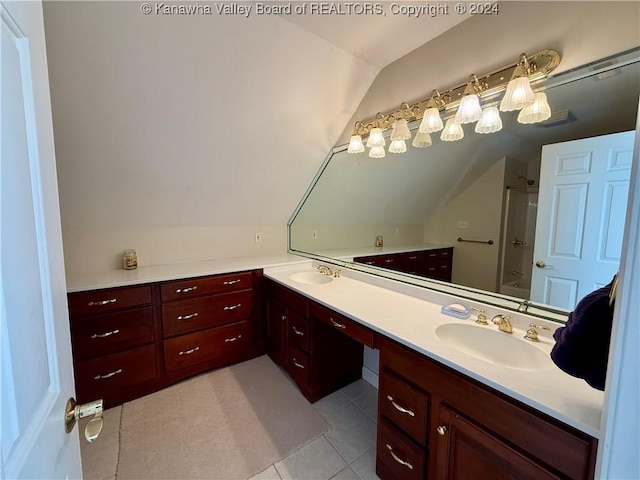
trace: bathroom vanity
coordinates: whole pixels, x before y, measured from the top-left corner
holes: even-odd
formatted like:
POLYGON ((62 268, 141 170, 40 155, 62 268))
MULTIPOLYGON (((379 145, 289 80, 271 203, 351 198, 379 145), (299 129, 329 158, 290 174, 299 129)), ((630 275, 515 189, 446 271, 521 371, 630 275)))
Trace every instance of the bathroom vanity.
POLYGON ((396 253, 378 254, 354 257, 353 261, 357 263, 385 268, 410 274, 443 281, 451 282, 452 277, 453 247, 423 249, 396 253))

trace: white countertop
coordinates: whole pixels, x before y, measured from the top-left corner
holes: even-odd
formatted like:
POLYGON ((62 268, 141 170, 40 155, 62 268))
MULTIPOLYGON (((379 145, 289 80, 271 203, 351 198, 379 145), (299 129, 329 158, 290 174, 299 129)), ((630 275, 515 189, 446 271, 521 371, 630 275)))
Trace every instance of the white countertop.
POLYGON ((481 328, 497 330, 496 325, 480 326, 475 324, 473 315, 464 321, 442 314, 440 309, 443 304, 460 303, 469 308, 476 307, 485 308, 489 320, 494 315, 502 312, 497 308, 388 280, 381 286, 382 279, 375 279, 376 285, 366 282, 371 276, 364 273, 343 269, 341 277, 320 285, 299 283, 290 279, 291 274, 302 271, 313 271, 312 262, 304 264, 267 268, 263 271, 266 276, 372 329, 532 407, 597 438, 599 434, 604 393, 592 388, 582 380, 570 376, 559 369, 548 356, 554 344, 552 333, 559 325, 555 323, 509 311, 514 329, 514 338, 521 338, 525 348, 529 346, 543 350, 548 360, 541 369, 533 370, 516 369, 490 363, 463 353, 442 340, 435 333, 435 328, 446 323, 460 323, 481 328), (552 330, 540 332, 540 342, 535 344, 522 339, 530 322, 547 325, 552 330))
POLYGON ((197 262, 146 266, 141 266, 133 270, 127 270, 121 269, 102 272, 79 274, 68 274, 66 280, 68 293, 133 285, 202 276, 244 271, 286 265, 298 264, 302 262, 308 263, 309 260, 296 255, 284 254, 283 255, 263 257, 243 257, 201 261, 197 262))

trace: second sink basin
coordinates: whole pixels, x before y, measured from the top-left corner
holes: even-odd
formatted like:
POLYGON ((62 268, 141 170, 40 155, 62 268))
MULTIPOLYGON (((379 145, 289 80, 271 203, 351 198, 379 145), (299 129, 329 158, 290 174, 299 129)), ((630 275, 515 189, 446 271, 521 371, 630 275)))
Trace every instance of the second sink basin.
POLYGON ((289 278, 294 281, 299 283, 308 284, 322 284, 332 282, 334 278, 322 273, 311 271, 305 271, 291 274, 289 278))
POLYGON ((550 360, 547 354, 533 345, 510 334, 487 328, 472 325, 451 323, 438 326, 435 331, 437 336, 454 348, 464 353, 484 361, 509 368, 524 370, 538 370, 548 367, 550 360))

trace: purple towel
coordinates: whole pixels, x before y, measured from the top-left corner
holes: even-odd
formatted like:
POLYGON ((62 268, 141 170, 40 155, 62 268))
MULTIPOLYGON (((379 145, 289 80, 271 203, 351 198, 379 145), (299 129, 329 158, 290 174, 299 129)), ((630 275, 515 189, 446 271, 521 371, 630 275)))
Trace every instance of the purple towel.
POLYGON ((556 342, 551 353, 551 358, 558 367, 570 375, 583 379, 591 386, 600 390, 604 390, 613 317, 613 305, 610 305, 609 297, 613 282, 587 295, 579 302, 574 311, 570 313, 566 325, 557 329, 553 335, 556 342))

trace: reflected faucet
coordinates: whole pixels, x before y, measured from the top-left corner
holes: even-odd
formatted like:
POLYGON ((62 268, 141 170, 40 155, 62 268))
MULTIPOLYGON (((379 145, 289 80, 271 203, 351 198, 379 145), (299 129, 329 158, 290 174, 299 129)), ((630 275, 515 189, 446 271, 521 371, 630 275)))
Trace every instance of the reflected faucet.
POLYGON ((506 315, 498 314, 492 318, 492 323, 498 325, 498 329, 503 332, 513 334, 513 329, 512 325, 510 321, 510 316, 506 315))

